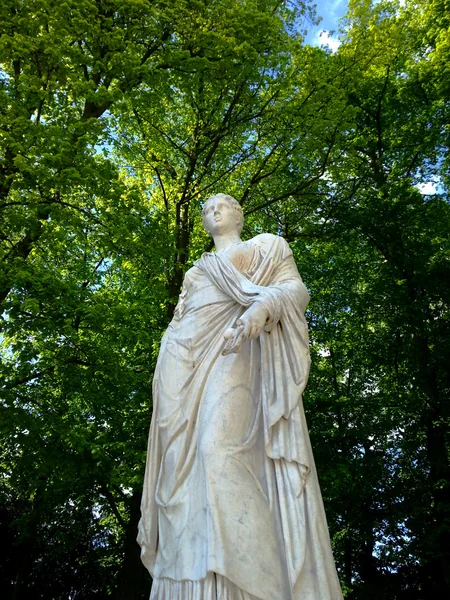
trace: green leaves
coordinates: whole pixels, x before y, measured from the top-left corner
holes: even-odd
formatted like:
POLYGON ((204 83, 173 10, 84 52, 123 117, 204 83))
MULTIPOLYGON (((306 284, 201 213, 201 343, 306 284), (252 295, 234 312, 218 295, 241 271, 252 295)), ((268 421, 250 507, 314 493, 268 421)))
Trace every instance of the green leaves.
POLYGON ((448 110, 446 46, 448 19, 442 3, 352 3, 343 24, 342 43, 336 54, 301 45, 299 20, 308 7, 269 1, 151 3, 144 0, 10 2, 0 7, 0 188, 1 412, 1 525, 8 550, 4 581, 17 580, 9 596, 34 593, 44 598, 147 597, 148 589, 134 543, 151 406, 151 381, 162 334, 171 317, 185 270, 212 244, 201 227, 200 207, 209 194, 223 190, 241 201, 246 215, 244 238, 266 230, 287 237, 312 298, 308 313, 313 363, 305 404, 340 575, 350 598, 406 598, 413 588, 417 598, 445 595, 448 524, 448 302, 448 110), (435 194, 419 192, 433 181, 435 194))

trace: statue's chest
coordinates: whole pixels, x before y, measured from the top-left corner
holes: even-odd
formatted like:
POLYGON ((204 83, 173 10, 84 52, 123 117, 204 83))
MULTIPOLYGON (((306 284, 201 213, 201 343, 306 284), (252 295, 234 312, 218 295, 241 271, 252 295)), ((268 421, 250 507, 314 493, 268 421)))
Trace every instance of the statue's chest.
POLYGON ((244 242, 235 246, 230 247, 225 253, 231 261, 236 269, 248 278, 250 279, 258 269, 261 263, 262 257, 259 246, 250 242, 244 242))

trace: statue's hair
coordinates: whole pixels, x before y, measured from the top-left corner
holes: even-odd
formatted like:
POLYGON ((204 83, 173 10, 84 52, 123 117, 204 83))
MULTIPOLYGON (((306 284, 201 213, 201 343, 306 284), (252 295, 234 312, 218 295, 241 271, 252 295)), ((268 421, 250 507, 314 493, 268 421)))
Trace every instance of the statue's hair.
POLYGON ((202 210, 202 216, 204 227, 205 225, 204 220, 206 208, 208 203, 211 199, 216 198, 227 202, 235 211, 237 219, 237 225, 238 233, 240 234, 242 230, 244 222, 244 218, 242 208, 238 201, 234 198, 227 194, 219 193, 211 196, 204 202, 202 210))

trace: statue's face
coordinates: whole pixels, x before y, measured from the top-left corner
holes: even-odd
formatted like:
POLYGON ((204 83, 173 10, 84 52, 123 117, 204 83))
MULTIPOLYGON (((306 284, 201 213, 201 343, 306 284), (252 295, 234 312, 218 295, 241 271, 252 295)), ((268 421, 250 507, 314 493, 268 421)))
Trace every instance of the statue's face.
POLYGON ((204 212, 203 222, 206 230, 212 235, 219 234, 238 233, 238 221, 236 212, 233 206, 228 201, 221 198, 212 197, 207 203, 204 212))

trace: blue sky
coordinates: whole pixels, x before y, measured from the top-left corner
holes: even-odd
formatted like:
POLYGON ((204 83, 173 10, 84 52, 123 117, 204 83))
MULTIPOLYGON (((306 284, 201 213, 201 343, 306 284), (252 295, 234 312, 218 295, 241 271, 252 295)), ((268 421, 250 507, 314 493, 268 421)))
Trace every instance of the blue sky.
POLYGON ((306 38, 306 42, 312 45, 328 44, 334 50, 339 44, 337 38, 338 23, 340 18, 345 14, 348 2, 347 0, 315 0, 317 14, 323 18, 318 26, 308 26, 308 34, 306 38), (332 37, 327 33, 334 30, 337 33, 332 37), (321 33, 325 31, 326 33, 321 33))

